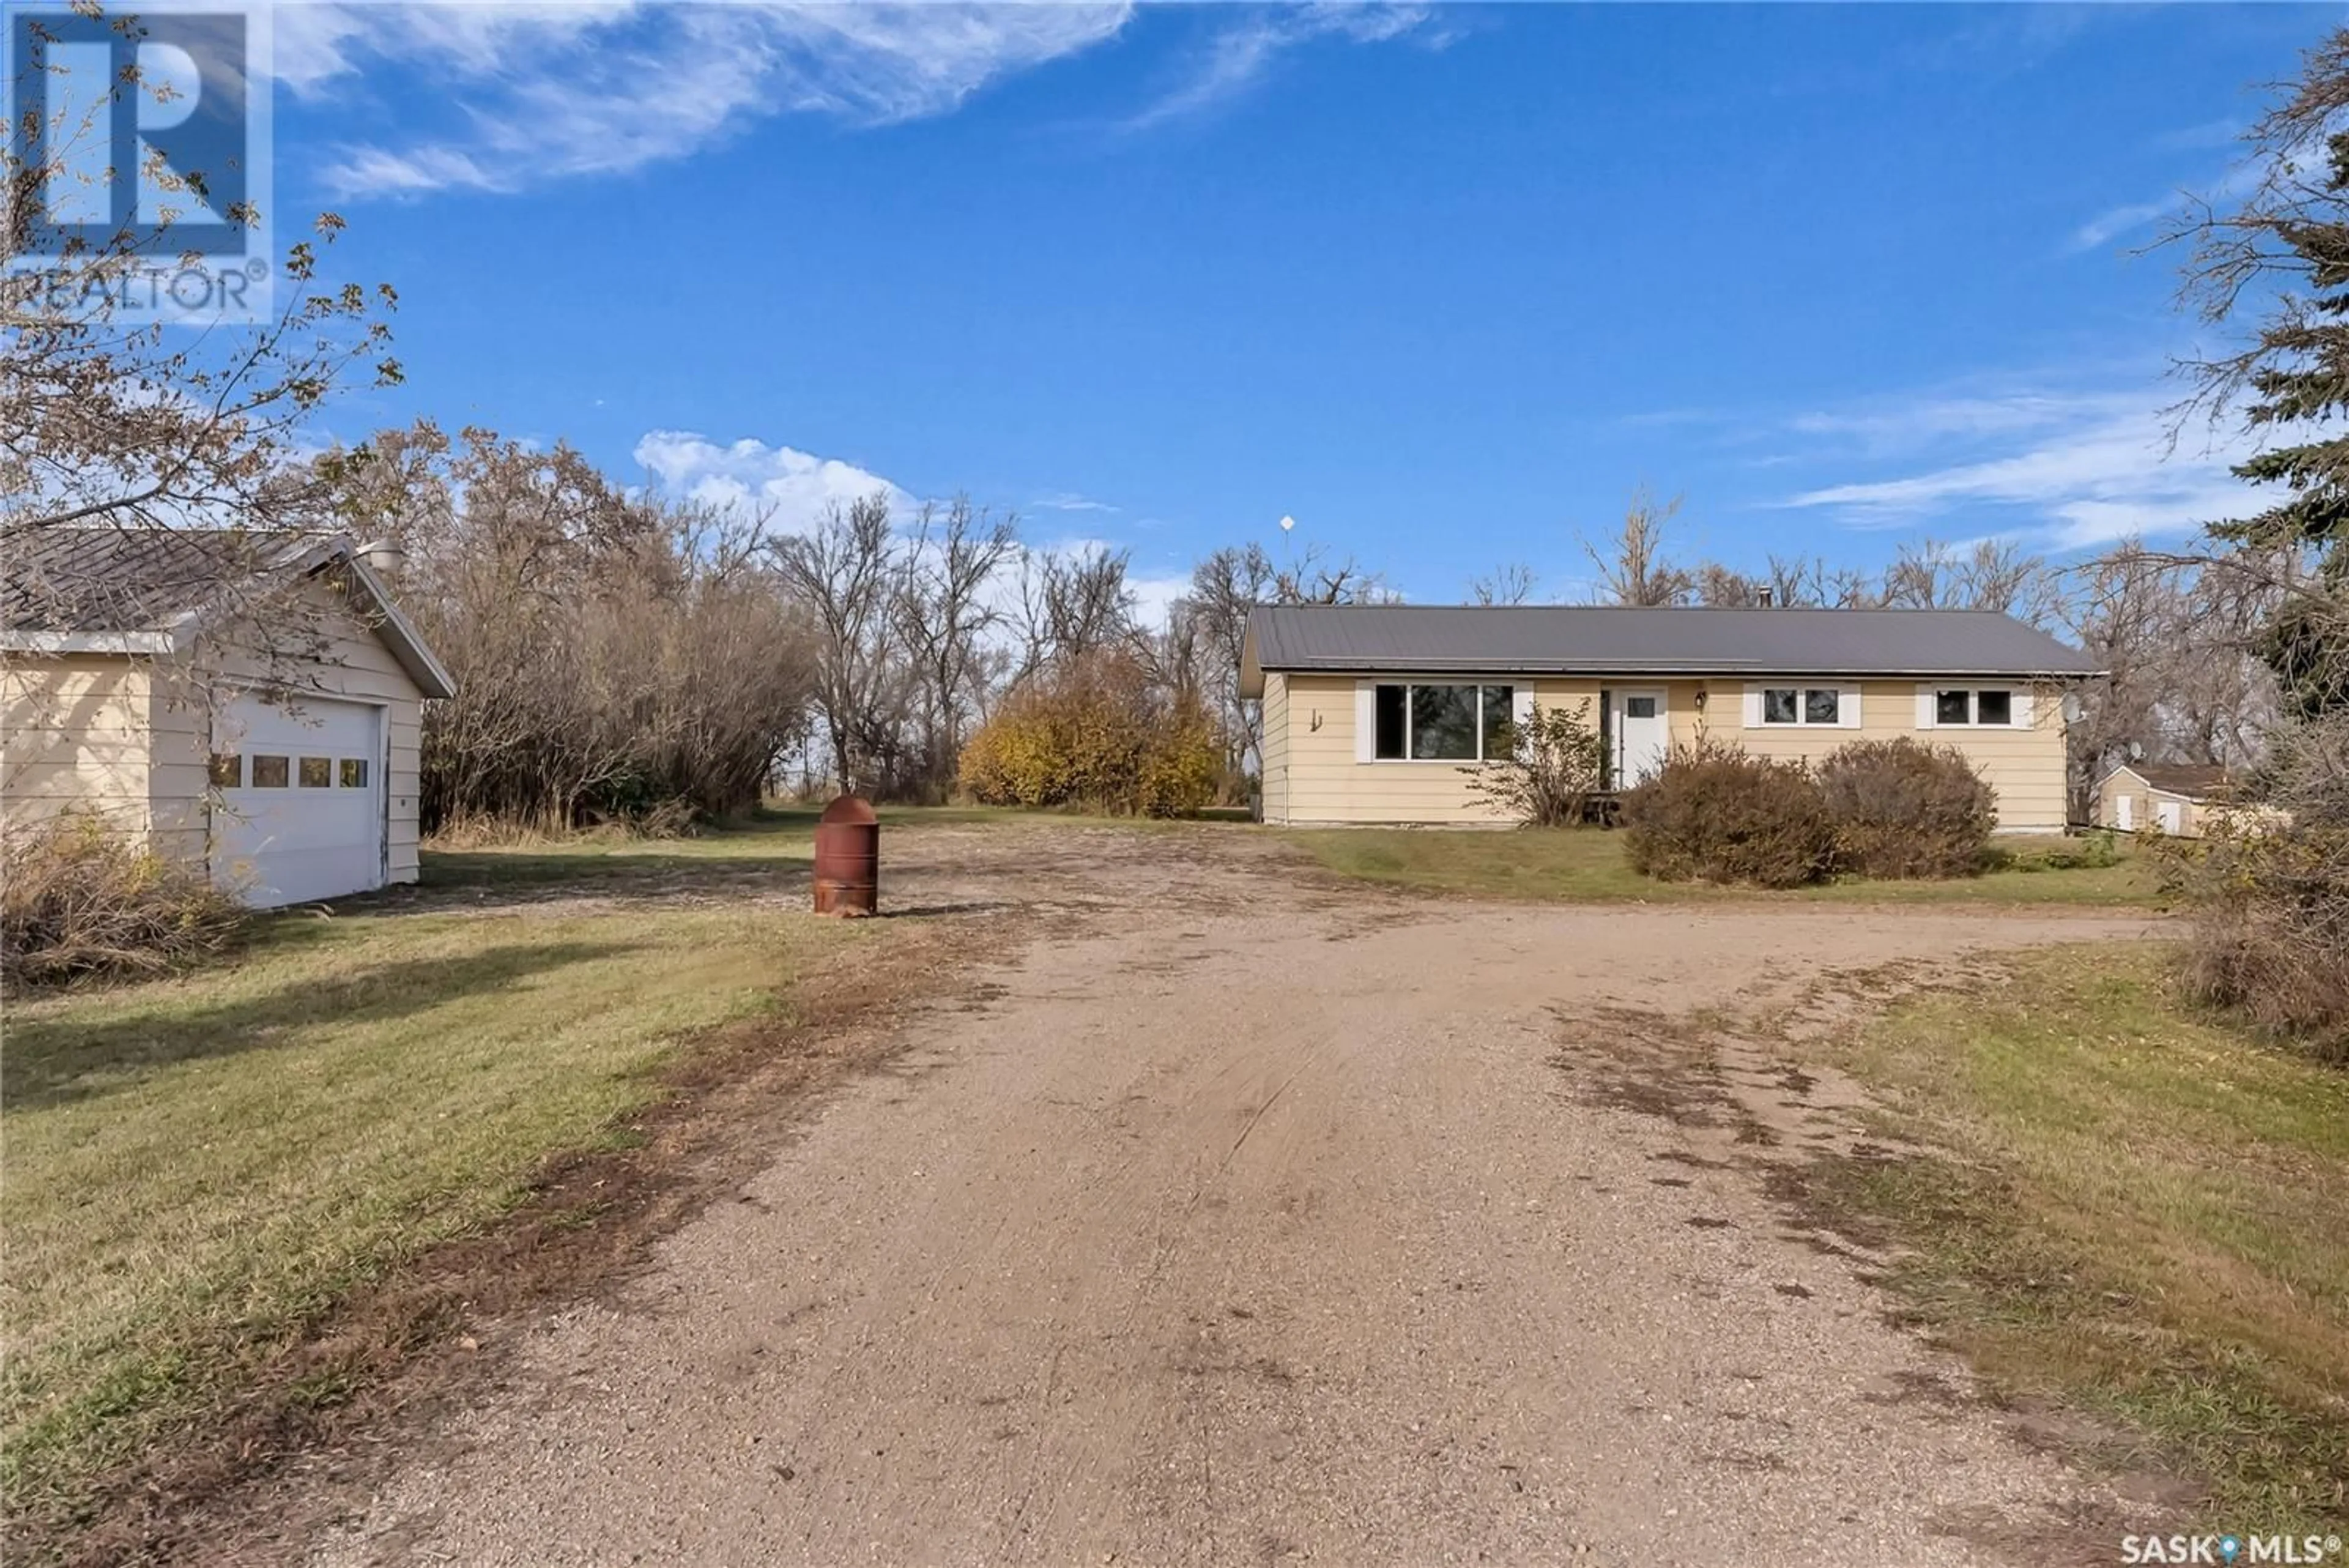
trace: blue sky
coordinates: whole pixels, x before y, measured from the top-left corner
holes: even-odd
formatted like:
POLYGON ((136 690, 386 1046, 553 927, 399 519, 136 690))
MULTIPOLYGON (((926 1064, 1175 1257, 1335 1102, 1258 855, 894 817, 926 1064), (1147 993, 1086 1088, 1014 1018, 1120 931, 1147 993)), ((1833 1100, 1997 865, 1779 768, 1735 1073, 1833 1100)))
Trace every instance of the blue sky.
POLYGON ((1132 548, 1139 576, 1171 580, 1207 548, 1246 539, 1353 555, 1417 600, 1457 599, 1474 574, 1520 560, 1542 574, 1542 597, 1579 597, 1578 534, 1605 530, 1637 485, 1682 495, 1685 546, 1743 565, 1779 550, 1872 566, 1907 537, 2007 535, 2060 553, 2135 532, 2174 536, 2242 503, 2223 468, 2234 438, 2163 450, 2168 363, 2197 333, 2171 308, 2176 257, 2133 257, 2181 190, 2223 191, 2235 133, 2338 8, 1816 6, 641 6, 615 2, 566 7, 283 5, 277 21, 277 198, 284 213, 332 205, 352 223, 336 265, 398 286, 406 389, 339 405, 338 435, 421 414, 574 445, 629 479, 707 496, 766 495, 790 518, 875 484, 1019 509, 1038 543, 1092 538, 1132 548))

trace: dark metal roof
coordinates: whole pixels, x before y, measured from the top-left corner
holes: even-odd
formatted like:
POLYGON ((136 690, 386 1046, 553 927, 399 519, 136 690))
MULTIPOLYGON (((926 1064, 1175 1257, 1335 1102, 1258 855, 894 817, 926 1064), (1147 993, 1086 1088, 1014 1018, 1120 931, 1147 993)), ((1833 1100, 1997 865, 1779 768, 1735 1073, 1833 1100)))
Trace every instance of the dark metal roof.
POLYGON ((1974 610, 1583 607, 1284 606, 1259 607, 1250 618, 1247 665, 1252 680, 1265 670, 1402 672, 1920 675, 2080 676, 2096 672, 2089 656, 2005 614, 1974 610))

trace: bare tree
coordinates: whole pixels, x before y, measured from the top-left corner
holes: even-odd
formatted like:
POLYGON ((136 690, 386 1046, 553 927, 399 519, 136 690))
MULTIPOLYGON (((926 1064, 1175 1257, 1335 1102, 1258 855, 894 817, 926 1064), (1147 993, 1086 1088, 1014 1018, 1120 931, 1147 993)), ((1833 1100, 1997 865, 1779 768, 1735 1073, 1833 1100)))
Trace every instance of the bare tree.
POLYGON ((316 467, 346 522, 395 540, 406 554, 398 587, 404 607, 458 679, 457 697, 427 704, 423 714, 421 816, 428 832, 492 822, 556 832, 604 815, 659 822, 688 813, 725 814, 754 805, 775 761, 804 729, 811 657, 804 630, 768 569, 763 519, 628 494, 566 446, 540 452, 472 428, 454 441, 427 422, 320 458, 316 467))
POLYGON ((1750 607, 1763 605, 1767 585, 1754 577, 1715 562, 1707 561, 1700 565, 1694 574, 1694 589, 1697 602, 1709 607, 1750 607))
POLYGON ((1923 609, 1955 607, 1961 597, 1960 564, 1952 548, 1947 543, 1929 538, 1900 544, 1892 563, 1884 571, 1881 588, 1882 602, 1889 607, 1923 609))
POLYGON ((2082 691, 2078 718, 2068 727, 2075 807, 2084 812, 2087 793, 2112 765, 2133 759, 2241 766, 2257 759, 2280 713, 2275 682, 2255 653, 2272 596, 2250 591, 2243 573, 2211 569, 2189 557, 2150 552, 2130 540, 2071 572, 2065 626, 2105 673, 2082 691))
MULTIPOLYGON (((304 460, 315 415, 336 392, 357 383, 396 384, 401 370, 388 350, 392 290, 322 282, 320 254, 345 228, 335 213, 320 213, 312 234, 287 248, 276 283, 283 305, 258 325, 178 326, 132 310, 132 296, 151 291, 155 270, 183 262, 174 229, 208 191, 202 177, 152 158, 139 171, 147 232, 130 224, 25 269, 49 190, 84 185, 82 155, 110 166, 104 129, 177 93, 133 62, 101 92, 45 91, 46 124, 28 107, 0 151, 9 213, 0 279, 0 543, 13 628, 47 633, 88 628, 144 629, 158 603, 203 607, 206 632, 202 654, 139 655, 160 702, 202 710, 224 694, 202 667, 235 657, 285 689, 312 686, 329 597, 298 590, 277 567, 300 545, 293 531, 334 526, 328 490, 304 460), (136 556, 136 576, 82 566, 136 556), (79 533, 116 537, 84 550, 71 541, 79 533)), ((26 699, 44 708, 56 697, 54 672, 25 675, 26 699)), ((222 219, 250 228, 260 215, 245 203, 221 202, 222 219)), ((50 64, 28 48, 17 63, 19 89, 50 64)), ((146 32, 135 16, 111 18, 116 34, 135 38, 146 32)), ((26 16, 30 32, 55 39, 39 16, 26 16)))
POLYGON ((1017 517, 993 516, 959 495, 941 514, 926 503, 916 521, 895 607, 899 639, 919 675, 917 697, 922 717, 923 793, 941 795, 952 781, 967 718, 983 706, 983 687, 992 662, 987 639, 1005 618, 991 591, 999 571, 1017 548, 1017 517))
POLYGON ((1813 557, 1810 561, 1772 554, 1766 559, 1764 576, 1773 604, 1781 607, 1812 607, 1831 604, 1831 574, 1823 557, 1813 557))
POLYGON ((1330 605, 1390 603, 1398 598, 1381 575, 1362 567, 1351 556, 1333 559, 1319 543, 1307 547, 1286 566, 1276 569, 1271 588, 1271 602, 1288 605, 1330 605))
POLYGON ((1471 597, 1479 605, 1489 607, 1523 605, 1530 600, 1537 582, 1537 576, 1530 566, 1519 562, 1504 565, 1489 574, 1472 579, 1469 586, 1471 597))
POLYGON ((1695 582, 1689 573, 1670 564, 1664 555, 1664 537, 1669 524, 1682 504, 1680 496, 1660 505, 1644 488, 1635 493, 1617 532, 1603 543, 1584 539, 1582 548, 1598 570, 1606 599, 1616 604, 1643 607, 1663 607, 1688 604, 1695 595, 1695 582))
POLYGON ((1195 566, 1190 590, 1179 611, 1195 624, 1201 646, 1200 657, 1212 666, 1206 683, 1226 742, 1226 774, 1237 777, 1258 752, 1262 737, 1260 705, 1238 695, 1245 638, 1249 616, 1270 596, 1278 571, 1261 545, 1251 544, 1218 549, 1195 566))
POLYGON ((905 560, 893 532, 890 505, 885 493, 854 501, 844 511, 834 502, 813 531, 772 541, 770 551, 787 590, 808 612, 816 632, 815 707, 823 723, 835 777, 843 790, 875 790, 889 782, 901 759, 895 754, 907 684, 897 615, 905 560))
MULTIPOLYGON (((164 530, 233 524, 258 531, 316 524, 321 493, 314 473, 295 459, 308 419, 336 389, 360 374, 383 386, 400 379, 386 319, 396 300, 389 286, 320 286, 317 248, 341 234, 344 221, 329 212, 316 218, 314 237, 290 246, 279 285, 285 300, 274 317, 251 327, 182 327, 131 312, 131 282, 178 257, 173 230, 198 203, 220 202, 227 223, 253 228, 261 216, 246 202, 221 202, 204 176, 157 157, 141 162, 142 216, 94 242, 78 242, 35 270, 8 270, 0 286, 0 542, 35 531, 78 524, 164 530)), ((0 154, 9 202, 5 258, 28 260, 35 227, 49 218, 45 192, 85 184, 78 161, 90 154, 105 165, 109 125, 180 95, 167 79, 145 75, 139 52, 96 102, 72 91, 47 91, 47 120, 18 125, 0 154)), ((20 89, 57 66, 31 48, 17 63, 20 89)), ((113 31, 135 38, 148 31, 134 15, 114 17, 113 31)), ((30 31, 54 44, 57 35, 32 16, 30 31)))

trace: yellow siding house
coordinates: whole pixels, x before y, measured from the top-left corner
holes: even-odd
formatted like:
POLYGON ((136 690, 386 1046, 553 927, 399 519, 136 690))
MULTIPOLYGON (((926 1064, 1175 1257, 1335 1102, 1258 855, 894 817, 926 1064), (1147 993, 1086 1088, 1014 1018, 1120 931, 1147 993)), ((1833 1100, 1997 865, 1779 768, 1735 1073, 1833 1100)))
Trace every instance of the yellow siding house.
POLYGON ((1471 824, 1500 821, 1499 813, 1470 790, 1471 774, 1498 750, 1506 725, 1537 708, 1578 708, 1604 739, 1613 787, 1628 787, 1659 768, 1671 749, 1709 736, 1761 754, 1812 761, 1851 741, 1905 735, 1964 752, 1995 789, 2002 829, 2058 832, 2066 826, 2065 691, 2094 669, 2082 652, 2005 615, 1979 611, 1578 607, 1306 606, 1261 607, 1251 619, 1244 652, 1243 692, 1263 700, 1262 818, 1275 824, 1471 824))

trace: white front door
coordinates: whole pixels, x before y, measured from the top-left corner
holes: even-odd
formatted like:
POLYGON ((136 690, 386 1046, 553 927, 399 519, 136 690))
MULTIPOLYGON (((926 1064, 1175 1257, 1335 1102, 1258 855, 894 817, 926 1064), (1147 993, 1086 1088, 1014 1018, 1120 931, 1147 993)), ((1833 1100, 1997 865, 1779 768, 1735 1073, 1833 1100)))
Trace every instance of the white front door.
POLYGON ((2115 826, 2123 831, 2134 831, 2136 826, 2135 816, 2135 797, 2124 792, 2115 797, 2115 826))
POLYGON ((2160 831, 2166 835, 2178 836, 2183 833, 2183 804, 2178 801, 2161 800, 2155 803, 2156 819, 2160 831))
POLYGON ((1666 694, 1662 690, 1642 691, 1618 691, 1610 693, 1610 716, 1614 740, 1612 762, 1614 788, 1629 788, 1646 780, 1661 768, 1669 749, 1669 723, 1666 694))
POLYGON ((214 878, 259 908, 308 902, 379 888, 385 884, 384 711, 377 706, 305 695, 281 707, 254 695, 233 697, 216 721, 212 760, 212 864, 214 878))

